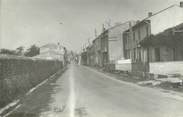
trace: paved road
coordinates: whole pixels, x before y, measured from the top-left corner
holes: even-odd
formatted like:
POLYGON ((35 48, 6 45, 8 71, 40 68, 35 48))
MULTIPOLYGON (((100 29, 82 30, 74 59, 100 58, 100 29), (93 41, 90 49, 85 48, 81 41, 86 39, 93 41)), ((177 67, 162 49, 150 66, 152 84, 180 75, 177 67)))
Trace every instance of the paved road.
POLYGON ((138 86, 134 84, 128 83, 121 81, 114 80, 112 78, 94 70, 89 68, 77 65, 71 65, 67 71, 61 76, 57 79, 51 80, 43 86, 38 89, 25 99, 18 109, 13 112, 9 117, 22 117, 26 116, 31 117, 31 116, 44 117, 183 117, 183 98, 179 96, 173 95, 154 89, 143 87, 138 86))

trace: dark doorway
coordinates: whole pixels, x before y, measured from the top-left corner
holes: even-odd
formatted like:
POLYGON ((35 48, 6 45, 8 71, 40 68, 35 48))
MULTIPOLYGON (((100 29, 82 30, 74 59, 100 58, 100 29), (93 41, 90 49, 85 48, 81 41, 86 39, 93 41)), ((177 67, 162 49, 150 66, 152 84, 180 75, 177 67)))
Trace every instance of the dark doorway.
POLYGON ((160 48, 155 48, 155 61, 160 61, 160 48))

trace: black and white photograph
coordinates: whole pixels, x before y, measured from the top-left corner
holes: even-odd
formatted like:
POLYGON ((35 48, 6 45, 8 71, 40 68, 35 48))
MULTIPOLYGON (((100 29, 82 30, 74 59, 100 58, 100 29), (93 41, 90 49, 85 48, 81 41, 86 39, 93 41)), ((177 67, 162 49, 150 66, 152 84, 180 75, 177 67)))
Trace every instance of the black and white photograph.
POLYGON ((0 0, 0 117, 183 117, 183 0, 0 0))

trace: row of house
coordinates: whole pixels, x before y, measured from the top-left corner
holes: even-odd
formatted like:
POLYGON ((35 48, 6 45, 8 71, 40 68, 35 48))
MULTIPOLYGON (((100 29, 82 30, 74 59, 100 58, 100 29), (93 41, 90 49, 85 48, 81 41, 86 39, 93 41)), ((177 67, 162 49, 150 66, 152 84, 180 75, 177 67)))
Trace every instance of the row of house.
POLYGON ((86 65, 103 67, 116 70, 129 71, 143 76, 147 73, 154 74, 166 75, 173 74, 183 74, 183 2, 180 2, 180 5, 173 5, 158 12, 154 13, 149 12, 147 17, 142 20, 138 21, 129 21, 125 23, 119 24, 112 27, 104 30, 99 36, 95 38, 91 44, 82 52, 81 57, 82 62, 81 63, 86 65))

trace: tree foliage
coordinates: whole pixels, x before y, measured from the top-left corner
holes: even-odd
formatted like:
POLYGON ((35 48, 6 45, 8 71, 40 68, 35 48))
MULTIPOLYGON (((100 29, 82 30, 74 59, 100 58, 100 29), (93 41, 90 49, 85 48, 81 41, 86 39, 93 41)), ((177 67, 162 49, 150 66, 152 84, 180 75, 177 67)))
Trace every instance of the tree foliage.
POLYGON ((40 48, 35 45, 33 45, 28 49, 27 50, 25 53, 25 56, 30 57, 32 57, 38 55, 40 52, 40 48))
POLYGON ((24 54, 23 50, 24 52, 24 48, 25 47, 21 46, 17 48, 16 47, 16 51, 17 55, 23 55, 24 54))
POLYGON ((11 55, 17 55, 16 51, 14 50, 5 49, 1 49, 0 54, 11 55))

